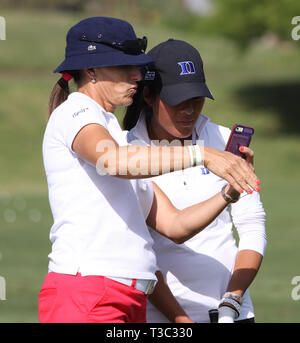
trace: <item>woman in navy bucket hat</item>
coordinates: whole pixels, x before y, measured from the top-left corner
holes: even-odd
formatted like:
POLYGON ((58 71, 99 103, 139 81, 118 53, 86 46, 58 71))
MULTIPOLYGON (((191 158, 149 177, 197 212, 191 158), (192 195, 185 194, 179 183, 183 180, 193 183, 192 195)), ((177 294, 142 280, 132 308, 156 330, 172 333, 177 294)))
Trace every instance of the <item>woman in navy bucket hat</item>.
POLYGON ((54 72, 60 72, 68 70, 79 70, 104 66, 113 66, 132 65, 141 66, 151 63, 152 59, 144 53, 146 38, 138 40, 131 25, 122 20, 113 18, 107 18, 93 17, 81 21, 70 29, 67 35, 66 57, 64 61, 56 68, 54 72), (117 45, 118 42, 127 42, 125 46, 121 44, 117 45), (129 52, 126 54, 126 46, 129 52), (112 45, 115 41, 116 45, 112 45), (132 53, 129 53, 131 48, 132 53))
POLYGON ((104 17, 95 17, 82 20, 68 31, 65 59, 55 71, 63 74, 52 90, 49 105, 49 118, 43 139, 43 156, 49 192, 49 199, 54 221, 50 234, 52 248, 49 257, 49 269, 39 294, 39 321, 44 322, 145 322, 147 295, 152 293, 156 280, 156 261, 146 223, 177 243, 181 243, 206 227, 228 204, 228 196, 237 197, 242 187, 247 191, 255 187, 257 178, 251 165, 231 154, 200 146, 184 147, 166 147, 128 146, 125 133, 121 129, 114 112, 117 107, 130 105, 142 78, 140 68, 153 62, 145 53, 147 38, 137 38, 131 25, 123 20, 104 17), (234 187, 226 185, 227 197, 219 193, 207 201, 181 211, 177 210, 160 190, 146 178, 176 170, 195 166, 201 163, 232 183, 234 187), (77 90, 70 94, 68 83, 73 78, 77 90))

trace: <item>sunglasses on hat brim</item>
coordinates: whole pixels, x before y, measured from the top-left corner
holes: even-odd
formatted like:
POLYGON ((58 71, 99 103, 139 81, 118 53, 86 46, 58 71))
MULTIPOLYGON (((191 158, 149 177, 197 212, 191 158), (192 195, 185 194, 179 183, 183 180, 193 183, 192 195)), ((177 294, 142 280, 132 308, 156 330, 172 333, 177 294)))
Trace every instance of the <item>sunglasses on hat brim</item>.
POLYGON ((145 53, 147 46, 147 37, 145 36, 142 38, 138 38, 134 40, 127 40, 120 42, 108 42, 100 39, 98 40, 94 40, 88 39, 84 34, 80 39, 80 41, 84 41, 89 42, 106 45, 119 50, 123 51, 124 53, 136 55, 143 53, 145 53))

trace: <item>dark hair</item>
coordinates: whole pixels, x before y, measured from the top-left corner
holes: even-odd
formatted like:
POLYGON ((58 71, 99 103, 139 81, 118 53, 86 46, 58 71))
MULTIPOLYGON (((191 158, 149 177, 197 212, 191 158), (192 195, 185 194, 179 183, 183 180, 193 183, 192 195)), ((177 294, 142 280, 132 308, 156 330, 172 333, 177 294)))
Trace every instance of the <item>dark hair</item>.
POLYGON ((161 89, 161 80, 158 74, 154 81, 146 82, 144 81, 139 84, 137 91, 133 98, 133 103, 127 107, 123 121, 123 129, 128 130, 132 129, 136 124, 139 118, 142 111, 146 112, 147 118, 151 118, 153 114, 152 106, 151 108, 144 99, 144 88, 147 87, 149 91, 149 96, 154 97, 160 93, 161 89))
POLYGON ((144 85, 140 84, 137 89, 137 91, 133 98, 133 101, 131 105, 126 108, 126 110, 125 115, 123 119, 123 129, 125 130, 129 130, 135 126, 139 118, 141 112, 144 108, 148 106, 144 99, 143 93, 144 89, 144 85))
MULTIPOLYGON (((55 109, 57 107, 67 99, 70 93, 69 84, 68 80, 67 82, 62 76, 56 83, 53 88, 51 93, 50 96, 48 107, 48 119, 50 118, 51 114, 55 109)), ((80 79, 81 75, 80 71, 73 70, 71 71, 67 71, 73 78, 75 83, 78 84, 78 83, 80 79)))

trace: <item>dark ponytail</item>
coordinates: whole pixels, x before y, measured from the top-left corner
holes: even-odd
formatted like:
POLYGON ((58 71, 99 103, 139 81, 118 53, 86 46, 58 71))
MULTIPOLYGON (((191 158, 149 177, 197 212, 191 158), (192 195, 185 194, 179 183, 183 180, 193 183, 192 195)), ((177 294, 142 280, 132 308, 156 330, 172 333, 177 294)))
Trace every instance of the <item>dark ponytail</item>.
MULTIPOLYGON (((57 107, 67 99, 70 93, 69 82, 65 79, 62 76, 56 83, 53 88, 51 93, 50 96, 48 107, 48 119, 50 118, 51 114, 56 108, 57 107)), ((68 75, 69 73, 73 78, 75 83, 77 84, 79 80, 80 76, 80 71, 76 71, 72 70, 74 71, 68 71, 68 75)))
POLYGON ((144 87, 147 87, 149 92, 149 97, 154 97, 160 93, 161 87, 159 84, 152 82, 148 82, 145 86, 143 83, 139 84, 137 91, 133 98, 133 103, 127 107, 125 115, 123 119, 123 129, 128 130, 132 129, 136 124, 139 118, 142 111, 146 114, 148 120, 152 117, 153 113, 152 107, 148 105, 144 99, 144 87))
POLYGON ((144 88, 144 85, 140 84, 138 87, 137 91, 133 98, 133 103, 129 106, 126 108, 126 112, 125 115, 123 119, 123 129, 125 130, 129 130, 135 126, 139 118, 141 112, 147 105, 145 101, 144 100, 143 92, 144 88))

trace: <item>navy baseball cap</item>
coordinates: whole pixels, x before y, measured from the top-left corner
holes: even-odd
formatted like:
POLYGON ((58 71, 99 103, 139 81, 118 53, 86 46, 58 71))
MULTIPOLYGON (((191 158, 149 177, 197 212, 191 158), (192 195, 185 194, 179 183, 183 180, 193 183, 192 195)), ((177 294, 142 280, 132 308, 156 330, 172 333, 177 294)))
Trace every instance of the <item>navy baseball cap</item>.
POLYGON ((53 73, 74 70, 78 70, 108 66, 116 66, 129 65, 144 66, 154 61, 149 57, 145 53, 147 42, 147 37, 137 38, 133 28, 129 23, 121 19, 105 17, 91 17, 83 20, 76 24, 68 31, 66 39, 65 59, 54 71, 53 73))
POLYGON ((155 60, 155 65, 148 67, 144 77, 145 82, 153 80, 160 89, 160 96, 163 101, 169 105, 174 106, 186 100, 196 97, 206 97, 214 99, 206 84, 202 58, 197 50, 192 45, 180 40, 170 39, 159 44, 150 50, 147 54, 155 60))

